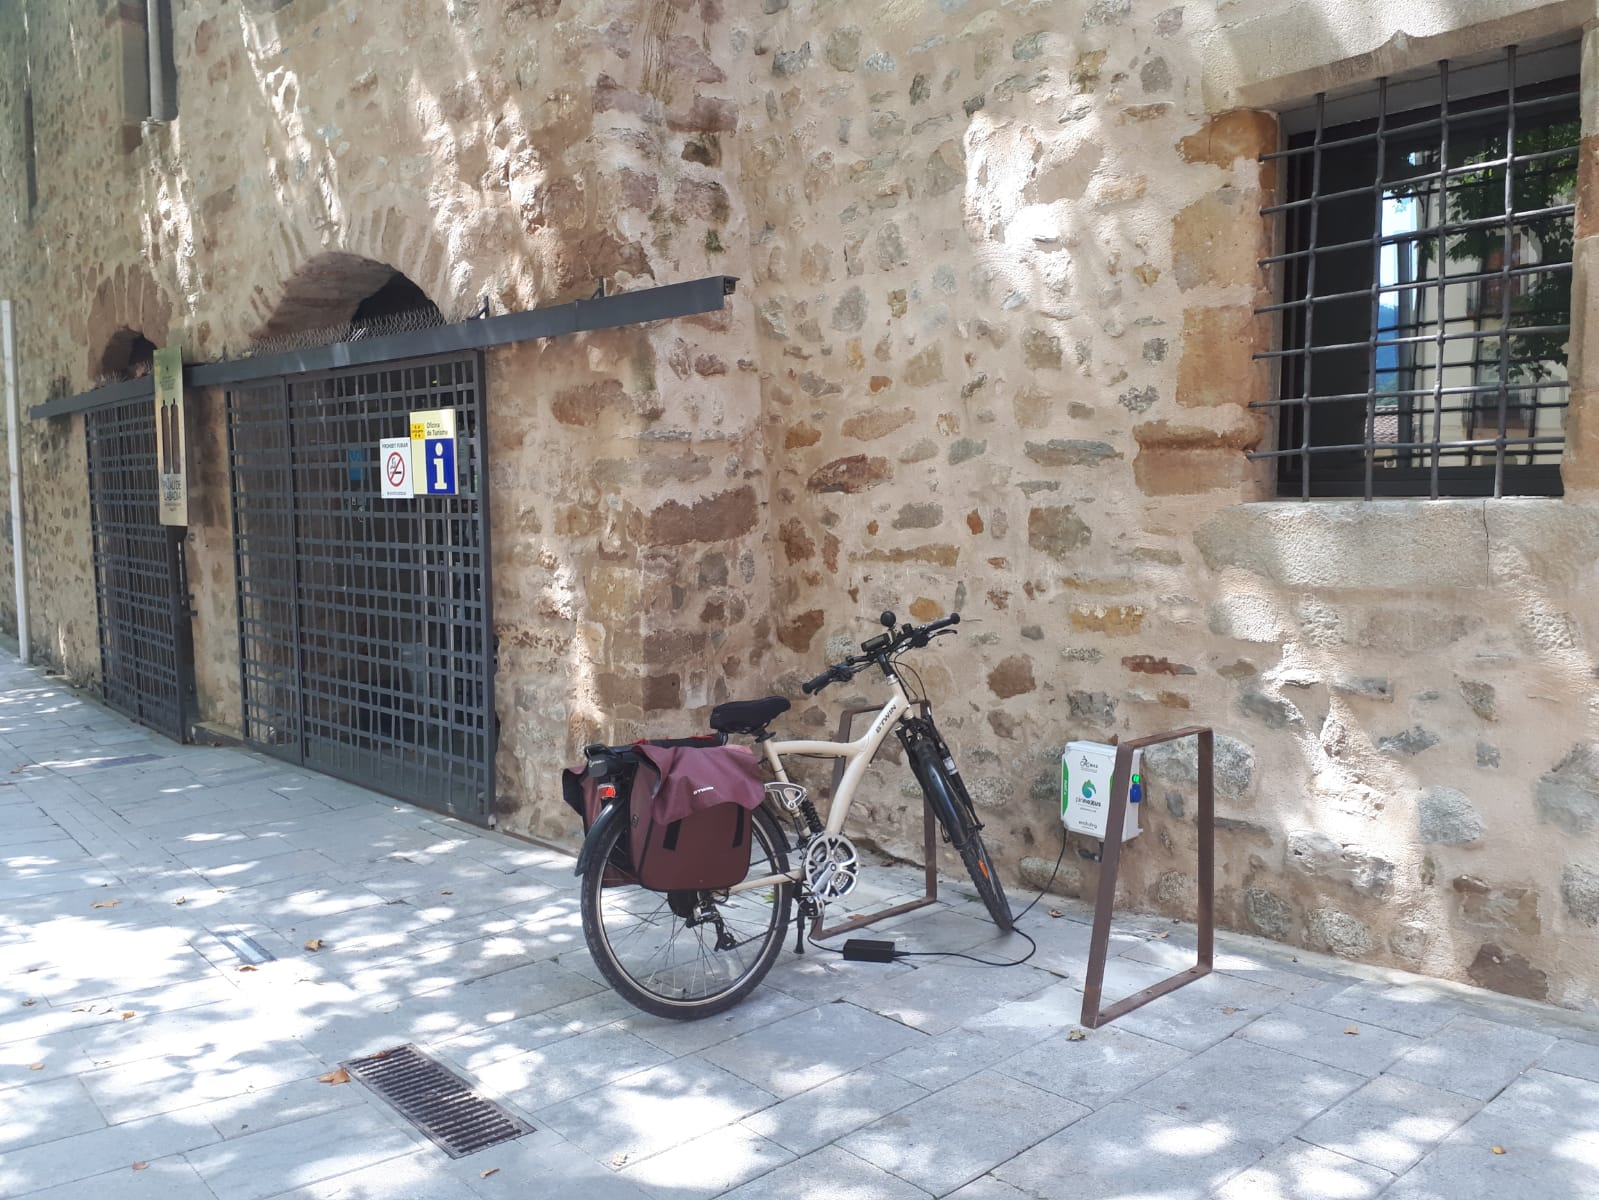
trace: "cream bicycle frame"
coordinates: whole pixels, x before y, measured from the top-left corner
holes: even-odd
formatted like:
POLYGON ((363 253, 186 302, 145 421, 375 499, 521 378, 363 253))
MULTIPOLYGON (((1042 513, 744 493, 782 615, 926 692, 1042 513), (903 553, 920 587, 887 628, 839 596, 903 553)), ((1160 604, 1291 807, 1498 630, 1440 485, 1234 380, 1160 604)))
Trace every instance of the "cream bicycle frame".
MULTIPOLYGON (((777 782, 791 782, 782 763, 783 755, 802 755, 846 760, 847 764, 830 804, 824 830, 828 834, 840 834, 846 821, 855 792, 871 761, 889 732, 913 704, 898 677, 892 674, 886 677, 892 693, 861 738, 849 742, 819 740, 765 741, 760 745, 777 782)), ((729 889, 729 895, 786 881, 802 882, 804 872, 795 866, 786 875, 774 874, 746 880, 729 889)))

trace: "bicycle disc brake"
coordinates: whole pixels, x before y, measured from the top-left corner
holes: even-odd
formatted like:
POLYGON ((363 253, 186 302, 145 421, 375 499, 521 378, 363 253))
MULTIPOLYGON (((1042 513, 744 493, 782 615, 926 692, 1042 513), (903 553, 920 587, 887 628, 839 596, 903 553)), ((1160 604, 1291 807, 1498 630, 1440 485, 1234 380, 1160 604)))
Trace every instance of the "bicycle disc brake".
POLYGON ((854 889, 858 877, 859 857, 851 841, 843 835, 822 833, 807 841, 803 854, 803 869, 807 887, 811 894, 823 902, 843 897, 854 889))

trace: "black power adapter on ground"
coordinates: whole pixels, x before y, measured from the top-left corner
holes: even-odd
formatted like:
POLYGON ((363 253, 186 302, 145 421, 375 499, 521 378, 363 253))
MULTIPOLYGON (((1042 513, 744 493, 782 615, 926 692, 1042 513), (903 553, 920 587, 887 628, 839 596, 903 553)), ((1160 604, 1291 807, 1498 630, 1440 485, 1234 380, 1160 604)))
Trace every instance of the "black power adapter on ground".
POLYGON ((856 961, 889 962, 896 958, 895 943, 889 940, 882 940, 851 938, 844 944, 842 952, 844 960, 856 961))

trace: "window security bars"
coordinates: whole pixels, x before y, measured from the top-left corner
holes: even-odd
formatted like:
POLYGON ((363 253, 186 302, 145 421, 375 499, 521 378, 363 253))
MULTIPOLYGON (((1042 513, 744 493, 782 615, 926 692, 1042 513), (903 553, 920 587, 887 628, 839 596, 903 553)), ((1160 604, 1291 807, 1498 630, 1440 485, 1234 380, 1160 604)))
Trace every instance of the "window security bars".
POLYGON ((1455 72, 1441 62, 1424 98, 1415 80, 1378 81, 1372 114, 1348 121, 1351 101, 1318 96, 1306 129, 1291 133, 1283 150, 1262 157, 1285 170, 1283 199, 1262 211, 1278 221, 1280 251, 1261 261, 1282 275, 1281 301, 1258 309, 1279 320, 1279 348, 1256 356, 1281 363, 1279 398, 1250 405, 1278 411, 1278 447, 1249 456, 1277 460, 1279 494, 1301 496, 1558 495, 1569 386, 1566 372, 1580 113, 1574 46, 1519 57, 1514 46, 1493 62, 1455 72))

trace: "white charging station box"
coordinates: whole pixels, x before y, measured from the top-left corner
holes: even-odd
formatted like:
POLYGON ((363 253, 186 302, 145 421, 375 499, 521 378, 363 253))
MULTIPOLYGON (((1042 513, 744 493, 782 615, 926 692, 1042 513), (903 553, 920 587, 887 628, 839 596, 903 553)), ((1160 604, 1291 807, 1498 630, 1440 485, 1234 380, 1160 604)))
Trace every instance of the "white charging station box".
MULTIPOLYGON (((1067 830, 1102 840, 1106 838, 1112 784, 1117 748, 1111 745, 1075 740, 1066 745, 1061 761, 1061 812, 1063 824, 1067 830)), ((1141 833, 1138 816, 1142 797, 1141 750, 1133 751, 1128 803, 1121 836, 1124 843, 1141 833)))

